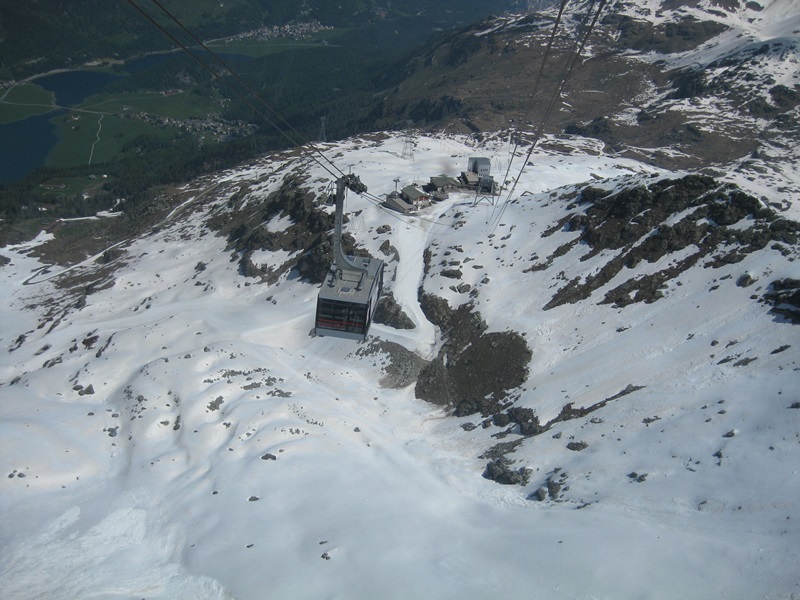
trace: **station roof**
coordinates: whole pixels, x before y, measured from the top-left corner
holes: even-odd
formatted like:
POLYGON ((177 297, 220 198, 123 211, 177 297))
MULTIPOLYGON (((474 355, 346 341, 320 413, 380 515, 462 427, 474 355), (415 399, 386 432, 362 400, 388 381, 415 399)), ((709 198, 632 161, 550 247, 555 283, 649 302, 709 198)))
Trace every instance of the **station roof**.
POLYGON ((433 185, 438 188, 447 187, 457 187, 460 183, 457 179, 451 176, 444 174, 439 175, 430 177, 430 180, 433 185))

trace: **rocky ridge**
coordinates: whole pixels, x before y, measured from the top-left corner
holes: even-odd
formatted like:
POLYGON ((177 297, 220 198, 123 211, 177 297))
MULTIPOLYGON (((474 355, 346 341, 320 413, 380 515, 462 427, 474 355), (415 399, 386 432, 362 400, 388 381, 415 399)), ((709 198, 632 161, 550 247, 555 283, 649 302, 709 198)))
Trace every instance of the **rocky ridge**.
POLYGON ((748 254, 766 248, 784 254, 796 255, 800 229, 796 222, 785 219, 753 197, 732 186, 722 184, 708 176, 690 175, 678 180, 662 180, 648 185, 611 193, 590 186, 582 190, 577 203, 570 206, 583 209, 569 214, 546 231, 545 236, 559 232, 580 234, 561 246, 549 257, 528 267, 527 272, 542 269, 577 245, 585 245, 590 249, 579 260, 585 261, 605 250, 616 253, 598 272, 584 279, 574 278, 558 290, 543 308, 547 310, 568 302, 573 303, 587 298, 610 281, 624 269, 633 269, 641 261, 654 264, 670 254, 676 257, 668 267, 647 275, 632 278, 606 292, 601 302, 622 306, 635 302, 652 302, 661 297, 661 288, 704 259, 703 267, 713 267, 739 262, 748 254))

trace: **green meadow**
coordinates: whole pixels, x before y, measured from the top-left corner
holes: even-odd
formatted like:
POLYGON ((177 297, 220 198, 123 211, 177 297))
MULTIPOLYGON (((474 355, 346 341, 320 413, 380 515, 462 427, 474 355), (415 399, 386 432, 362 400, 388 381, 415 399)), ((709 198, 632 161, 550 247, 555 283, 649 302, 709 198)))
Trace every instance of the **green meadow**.
POLYGON ((202 117, 208 114, 218 114, 221 109, 220 99, 182 91, 178 93, 168 94, 152 91, 112 94, 101 94, 93 96, 83 103, 75 108, 76 110, 102 113, 127 114, 147 113, 154 115, 179 119, 184 118, 202 117))
MULTIPOLYGON (((58 142, 49 155, 46 164, 51 167, 72 167, 109 162, 118 158, 125 153, 125 146, 142 135, 149 135, 165 139, 173 138, 180 130, 176 127, 164 127, 138 120, 122 118, 114 115, 103 115, 71 112, 56 119, 56 127, 58 142)), ((134 148, 127 151, 134 152, 134 148)))
POLYGON ((54 110, 54 99, 52 93, 33 83, 23 83, 10 88, 5 92, 0 91, 0 124, 8 123, 24 119, 28 117, 43 114, 54 110))

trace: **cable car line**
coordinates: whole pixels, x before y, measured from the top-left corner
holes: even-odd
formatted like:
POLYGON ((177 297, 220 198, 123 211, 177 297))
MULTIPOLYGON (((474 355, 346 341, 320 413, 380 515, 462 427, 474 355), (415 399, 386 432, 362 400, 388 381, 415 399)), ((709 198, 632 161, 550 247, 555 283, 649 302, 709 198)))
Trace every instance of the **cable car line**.
MULTIPOLYGON (((152 24, 156 27, 174 43, 179 47, 214 78, 221 82, 243 102, 266 121, 297 148, 302 150, 302 145, 279 126, 267 115, 255 105, 249 101, 246 97, 223 79, 219 77, 209 65, 203 61, 182 42, 158 22, 149 14, 132 0, 126 0, 132 6, 152 24)), ((311 158, 322 168, 335 178, 339 176, 319 160, 319 159, 312 155, 311 158)), ((250 90, 260 102, 274 111, 272 108, 251 89, 250 90)), ((333 168, 342 173, 328 158, 324 159, 333 166, 333 168)), ((238 77, 237 80, 241 81, 238 77)))
MULTIPOLYGON (((383 287, 384 262, 379 259, 345 256, 341 242, 345 190, 350 189, 361 195, 368 190, 355 174, 342 174, 341 169, 338 176, 311 153, 309 157, 336 179, 336 204, 334 242, 334 260, 318 294, 315 318, 315 334, 362 341, 366 339, 383 287)), ((201 60, 132 0, 127 1, 154 25, 178 45, 214 77, 218 76, 201 60)), ((259 114, 303 152, 303 148, 287 133, 243 97, 237 90, 233 90, 246 104, 259 114)), ((258 97, 252 89, 248 87, 249 91, 258 97)), ((326 161, 335 167, 323 154, 326 161)), ((213 55, 204 44, 204 48, 213 55)), ((225 65, 226 70, 233 72, 225 65)))
MULTIPOLYGON (((289 123, 249 85, 200 39, 180 22, 178 18, 173 14, 158 0, 151 0, 160 10, 174 22, 196 43, 206 51, 227 72, 274 115, 293 132, 302 139, 302 135, 289 123)), ((311 142, 305 142, 301 143, 289 135, 279 126, 249 102, 236 90, 228 86, 238 97, 292 143, 297 149, 301 150, 305 147, 309 147, 339 173, 334 173, 313 156, 309 157, 330 174, 336 180, 345 173, 311 142)), ((178 40, 140 7, 131 0, 126 0, 154 25, 186 52, 197 62, 214 77, 219 79, 217 75, 207 64, 203 62, 185 45, 178 40)), ((377 196, 364 192, 364 196, 393 217, 400 220, 413 227, 419 227, 387 208, 377 196)), ((418 218, 434 225, 441 224, 422 218, 418 218)))
MULTIPOLYGON (((552 96, 541 122, 535 131, 531 145, 526 154, 524 161, 516 178, 500 211, 495 224, 495 229, 503 215, 519 182, 525 168, 543 133, 544 128, 560 98, 566 85, 567 81, 579 59, 607 1, 608 0, 599 0, 599 6, 583 36, 575 39, 574 52, 565 65, 558 88, 552 96)), ((591 8, 587 12, 581 25, 584 26, 589 19, 591 8)), ((592 5, 596 4, 596 0, 592 0, 592 5)))
MULTIPOLYGON (((139 5, 132 0, 126 1, 178 46, 214 78, 224 84, 243 102, 266 121, 295 146, 334 178, 336 186, 335 230, 333 235, 334 259, 318 295, 315 319, 315 335, 329 336, 362 341, 366 339, 380 297, 383 291, 384 261, 376 258, 347 256, 342 247, 342 230, 345 192, 350 189, 402 221, 402 217, 393 213, 375 196, 367 193, 367 188, 355 174, 346 174, 311 143, 305 142, 305 148, 279 125, 218 74, 139 5), (316 154, 329 164, 338 174, 326 166, 316 154)), ((204 43, 193 34, 158 0, 151 0, 162 12, 172 20, 253 96, 296 135, 302 139, 301 135, 204 43)), ((408 221, 403 221, 409 226, 428 231, 408 221)), ((433 225, 441 225, 434 221, 427 221, 433 225)))
MULTIPOLYGON (((201 47, 228 73, 237 81, 278 119, 295 134, 302 139, 302 135, 289 123, 247 83, 234 71, 212 50, 192 32, 171 12, 158 0, 150 0, 154 4, 197 44, 201 47)), ((320 150, 313 143, 305 141, 299 142, 288 134, 278 125, 249 102, 236 90, 228 86, 238 97, 294 145, 297 149, 301 150, 305 147, 309 147, 337 171, 338 176, 312 156, 310 158, 329 173, 335 180, 345 173, 320 150)), ((181 42, 132 0, 126 0, 135 8, 150 22, 188 54, 215 78, 219 79, 218 75, 205 63, 200 60, 186 45, 181 42)), ((365 191, 362 195, 394 218, 398 219, 412 227, 421 228, 385 206, 380 198, 365 191)), ((427 222, 435 226, 442 226, 438 222, 420 217, 416 218, 421 221, 427 222)))
MULTIPOLYGON (((297 136, 303 143, 299 144, 288 136, 285 136, 297 146, 308 146, 334 168, 341 175, 345 174, 312 143, 304 139, 303 135, 299 132, 287 121, 268 103, 246 82, 235 72, 212 50, 200 39, 180 22, 159 0, 150 0, 201 47, 228 73, 235 79, 263 105, 284 125, 297 136)), ((277 128, 272 122, 271 124, 277 128)), ((286 135, 282 130, 282 134, 286 135)))
MULTIPOLYGON (((427 231, 426 229, 417 225, 409 218, 403 218, 406 216, 386 207, 384 203, 379 197, 369 193, 364 193, 362 196, 377 207, 384 210, 387 214, 413 228, 423 231, 427 231)), ((432 219, 416 216, 412 218, 422 222, 430 224, 431 226, 450 227, 432 219)))
MULTIPOLYGON (((560 5, 559 10, 551 31, 538 73, 534 84, 530 102, 529 103, 523 121, 525 124, 527 122, 539 89, 541 79, 553 45, 563 13, 569 0, 562 0, 560 5)), ((520 144, 520 135, 517 131, 514 148, 511 155, 506 173, 503 179, 503 184, 507 181, 520 144)))
MULTIPOLYGON (((174 22, 196 43, 201 47, 227 72, 274 115, 294 133, 302 139, 302 135, 289 123, 247 83, 201 40, 193 33, 172 13, 158 0, 151 0, 160 10, 174 22)), ((300 142, 289 135, 278 125, 251 103, 236 90, 229 86, 231 90, 257 114, 263 117, 266 121, 291 142, 293 146, 300 150, 308 146, 340 174, 335 174, 313 156, 309 157, 336 179, 345 173, 310 142, 300 142)), ((126 0, 134 7, 152 24, 184 51, 214 77, 219 80, 218 75, 205 63, 198 58, 186 45, 181 42, 142 8, 131 0, 126 0)), ((387 208, 377 196, 364 192, 365 197, 394 217, 413 227, 418 227, 387 208)), ((434 225, 441 224, 419 217, 419 220, 426 221, 434 225)))

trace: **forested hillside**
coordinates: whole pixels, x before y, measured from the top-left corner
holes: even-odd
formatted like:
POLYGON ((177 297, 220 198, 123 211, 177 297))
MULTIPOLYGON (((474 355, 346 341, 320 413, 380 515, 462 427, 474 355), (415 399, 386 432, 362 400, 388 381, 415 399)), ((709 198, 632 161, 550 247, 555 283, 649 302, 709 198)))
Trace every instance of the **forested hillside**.
MULTIPOLYGON (((125 58, 137 53, 169 49, 173 45, 128 2, 44 0, 23 3, 4 0, 0 4, 0 79, 15 79, 57 68, 73 67, 97 58, 125 58)), ((477 0, 441 0, 433 7, 421 0, 342 0, 332 3, 325 0, 286 1, 282 0, 229 0, 223 3, 211 0, 163 0, 162 4, 202 39, 220 38, 270 25, 282 25, 294 20, 316 20, 335 27, 359 27, 379 21, 416 17, 421 29, 443 28, 495 12, 502 12, 518 3, 511 0, 490 3, 477 0)), ((154 3, 140 0, 135 5, 155 15, 159 10, 154 3)), ((158 19, 169 31, 177 33, 178 27, 162 16, 158 19)))
MULTIPOLYGON (((244 0, 187 2, 182 0, 116 2, 43 0, 32 3, 0 2, 0 125, 45 112, 56 141, 41 168, 0 187, 0 219, 13 224, 37 216, 35 220, 82 216, 115 206, 129 211, 154 194, 153 186, 177 183, 298 142, 340 138, 374 129, 379 91, 400 82, 403 57, 430 38, 433 33, 453 30, 491 13, 498 13, 521 4, 518 0, 496 2, 444 0, 433 6, 420 0, 382 1, 343 0, 334 4, 320 0, 297 2, 244 0), (20 82, 59 69, 85 69, 89 64, 119 77, 80 104, 64 104, 39 87, 37 78, 27 87, 20 82), (207 42, 235 69, 239 82, 198 47, 197 39, 207 42), (130 58, 161 52, 146 68, 132 68, 130 58), (290 139, 278 132, 273 124, 284 119, 295 130, 290 139), (196 59, 186 56, 169 36, 196 50, 196 59), (192 35, 182 30, 166 11, 173 15, 192 35), (305 35, 309 28, 324 35, 305 35)), ((3 160, 15 160, 12 147, 3 150, 3 160)), ((394 125, 406 127, 405 117, 394 125)), ((0 233, 0 240, 8 238, 8 231, 0 233)))

